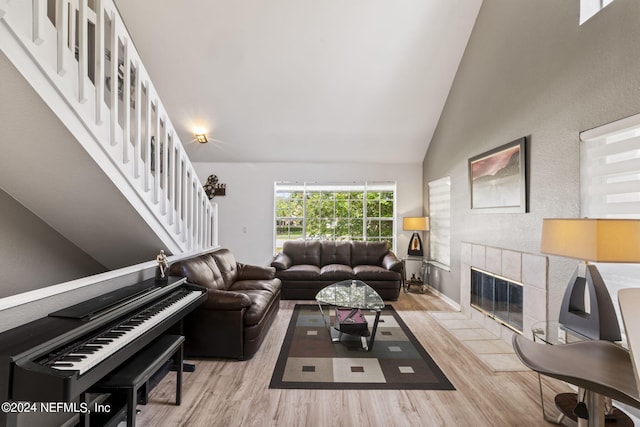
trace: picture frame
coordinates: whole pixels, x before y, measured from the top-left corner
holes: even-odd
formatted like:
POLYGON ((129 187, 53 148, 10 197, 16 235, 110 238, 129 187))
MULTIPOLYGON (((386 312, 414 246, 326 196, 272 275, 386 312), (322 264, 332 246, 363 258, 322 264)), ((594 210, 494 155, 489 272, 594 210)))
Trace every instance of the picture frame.
POLYGON ((522 137, 494 149, 468 159, 468 166, 470 195, 471 211, 493 213, 497 212, 508 213, 526 213, 528 209, 526 148, 526 137, 522 137))

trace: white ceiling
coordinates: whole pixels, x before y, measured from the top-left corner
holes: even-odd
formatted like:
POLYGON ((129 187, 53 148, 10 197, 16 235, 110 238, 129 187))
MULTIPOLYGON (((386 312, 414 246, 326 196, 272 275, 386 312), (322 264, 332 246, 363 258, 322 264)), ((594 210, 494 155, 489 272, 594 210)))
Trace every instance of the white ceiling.
POLYGON ((482 0, 187 0, 177 1, 137 0, 115 0, 148 72, 192 161, 197 162, 334 162, 413 163, 422 161, 438 121, 482 0), (194 127, 206 128, 209 144, 195 143, 193 136, 194 127))

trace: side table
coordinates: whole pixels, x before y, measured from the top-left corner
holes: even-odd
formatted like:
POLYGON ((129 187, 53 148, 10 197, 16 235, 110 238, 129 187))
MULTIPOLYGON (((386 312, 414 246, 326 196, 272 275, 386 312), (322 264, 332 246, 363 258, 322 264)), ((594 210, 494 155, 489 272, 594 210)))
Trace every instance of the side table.
MULTIPOLYGON (((534 342, 541 342, 547 345, 564 344, 574 342, 589 340, 590 338, 583 336, 578 333, 567 328, 558 322, 539 322, 532 325, 531 329, 534 342)), ((578 393, 561 393, 555 396, 554 401, 560 413, 556 420, 547 416, 545 411, 541 380, 541 374, 538 372, 538 377, 541 406, 544 420, 556 424, 562 424, 562 420, 567 417, 581 425, 576 412, 579 412, 578 401, 583 402, 585 401, 584 389, 579 388, 578 393)), ((615 407, 611 406, 610 399, 604 398, 609 401, 603 406, 610 409, 605 417, 605 426, 633 427, 634 424, 631 418, 622 411, 615 407)))
POLYGON ((425 260, 423 257, 410 256, 406 256, 402 258, 402 272, 403 288, 405 292, 409 292, 411 286, 420 286, 420 290, 423 294, 427 282, 425 279, 426 274, 426 270, 423 269, 423 264, 425 260), (419 274, 423 274, 423 277, 412 275, 412 278, 407 278, 407 267, 406 269, 407 262, 419 262, 419 274))

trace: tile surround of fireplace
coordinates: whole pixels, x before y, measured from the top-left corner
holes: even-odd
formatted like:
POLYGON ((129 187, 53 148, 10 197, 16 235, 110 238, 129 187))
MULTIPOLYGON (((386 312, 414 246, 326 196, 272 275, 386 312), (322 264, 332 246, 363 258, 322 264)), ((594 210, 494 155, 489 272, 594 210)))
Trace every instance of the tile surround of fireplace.
POLYGON ((523 303, 522 312, 522 330, 524 335, 532 339, 531 328, 534 323, 547 321, 548 277, 548 260, 546 256, 476 244, 463 242, 461 246, 461 283, 460 306, 461 311, 482 325, 486 329, 498 336, 509 344, 514 331, 486 314, 473 308, 471 304, 471 271, 472 267, 507 279, 522 284, 523 303))

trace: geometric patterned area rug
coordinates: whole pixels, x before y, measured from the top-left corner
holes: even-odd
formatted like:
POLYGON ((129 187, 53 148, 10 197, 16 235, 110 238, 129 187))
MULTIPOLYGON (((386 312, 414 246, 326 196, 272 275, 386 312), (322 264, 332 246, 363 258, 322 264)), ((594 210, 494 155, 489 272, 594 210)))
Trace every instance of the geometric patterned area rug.
MULTIPOLYGON (((433 360, 420 344, 393 308, 388 305, 382 310, 372 351, 364 351, 359 337, 343 333, 340 342, 332 342, 329 331, 324 322, 317 305, 296 304, 269 387, 276 389, 410 389, 433 390, 456 390, 433 360)), ((375 312, 363 311, 370 328, 373 324, 375 312)), ((333 323, 334 312, 331 308, 331 325, 333 323)))

